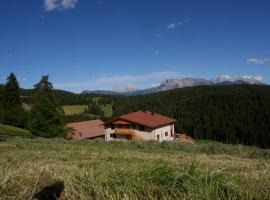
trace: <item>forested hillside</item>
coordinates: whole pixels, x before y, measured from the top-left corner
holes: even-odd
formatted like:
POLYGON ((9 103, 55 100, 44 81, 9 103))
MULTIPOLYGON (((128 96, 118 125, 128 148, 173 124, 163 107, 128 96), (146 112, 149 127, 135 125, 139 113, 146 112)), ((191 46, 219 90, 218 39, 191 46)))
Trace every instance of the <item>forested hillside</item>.
POLYGON ((140 109, 145 109, 160 113, 177 119, 176 126, 176 131, 182 133, 187 133, 197 139, 208 139, 231 143, 240 143, 248 145, 255 145, 263 147, 270 147, 270 86, 255 86, 241 85, 239 86, 206 86, 180 89, 143 96, 127 97, 119 97, 114 103, 113 109, 115 116, 140 109))
MULTIPOLYGON (((113 106, 113 117, 130 112, 142 109, 150 110, 176 119, 176 131, 179 133, 187 133, 197 139, 207 139, 230 143, 239 143, 249 145, 254 145, 262 147, 270 147, 270 86, 246 85, 235 85, 233 86, 204 86, 179 89, 147 95, 127 97, 125 96, 114 96, 95 94, 76 94, 69 92, 58 90, 53 91, 57 101, 61 105, 83 105, 88 106, 90 110, 99 111, 98 106, 104 106, 108 105, 113 106), (93 104, 93 100, 98 97, 98 104, 93 104)), ((98 117, 99 115, 93 116, 88 112, 66 116, 66 122, 87 120, 98 117)), ((31 98, 34 90, 26 90, 22 89, 21 95, 24 102, 31 104, 31 98)), ((109 116, 105 117, 100 115, 103 120, 108 120, 109 116)))

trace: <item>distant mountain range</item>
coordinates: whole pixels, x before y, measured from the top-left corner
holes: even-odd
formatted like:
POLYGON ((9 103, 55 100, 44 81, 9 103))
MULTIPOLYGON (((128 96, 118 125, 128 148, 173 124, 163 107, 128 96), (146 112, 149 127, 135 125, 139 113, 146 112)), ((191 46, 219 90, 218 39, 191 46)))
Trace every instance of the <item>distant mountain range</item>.
POLYGON ((137 90, 133 89, 132 91, 126 90, 125 92, 124 90, 118 91, 101 90, 89 91, 83 91, 82 94, 94 94, 115 95, 120 95, 131 96, 149 94, 158 92, 162 91, 166 91, 180 88, 191 87, 210 85, 238 85, 242 84, 251 85, 265 85, 264 83, 260 81, 260 77, 256 77, 246 76, 239 78, 232 78, 229 76, 223 75, 214 80, 209 80, 197 78, 193 78, 173 79, 169 79, 165 81, 164 81, 158 86, 146 89, 141 90, 137 90))

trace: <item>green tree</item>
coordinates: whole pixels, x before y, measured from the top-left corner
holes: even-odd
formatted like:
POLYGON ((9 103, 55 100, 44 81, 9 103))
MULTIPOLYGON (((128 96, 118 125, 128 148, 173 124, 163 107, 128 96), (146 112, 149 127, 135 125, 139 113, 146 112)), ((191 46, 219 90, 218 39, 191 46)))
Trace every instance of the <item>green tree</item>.
POLYGON ((90 114, 92 114, 102 116, 104 115, 104 113, 100 107, 97 103, 94 102, 88 105, 88 110, 90 114))
POLYGON ((4 92, 2 104, 3 114, 3 120, 2 118, 3 123, 16 126, 20 126, 23 127, 26 119, 25 118, 25 114, 22 107, 22 103, 20 97, 20 91, 19 84, 15 75, 16 74, 11 73, 7 78, 7 82, 4 87, 4 92))
POLYGON ((0 123, 2 123, 3 119, 3 106, 4 92, 4 85, 0 84, 0 123))
POLYGON ((57 103, 53 93, 53 87, 49 80, 49 75, 43 76, 40 82, 34 86, 35 88, 35 93, 33 99, 33 106, 31 110, 29 123, 28 124, 30 130, 33 134, 44 137, 53 137, 62 136, 64 133, 64 123, 63 121, 64 113, 61 107, 57 103))

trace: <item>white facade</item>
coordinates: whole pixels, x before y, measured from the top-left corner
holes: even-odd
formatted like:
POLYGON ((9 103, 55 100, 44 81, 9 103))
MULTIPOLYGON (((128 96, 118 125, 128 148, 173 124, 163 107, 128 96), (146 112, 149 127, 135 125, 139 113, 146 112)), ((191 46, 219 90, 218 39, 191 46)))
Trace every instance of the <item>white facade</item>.
MULTIPOLYGON (((144 126, 144 131, 140 130, 140 125, 135 125, 135 127, 131 129, 136 137, 132 136, 132 140, 150 140, 165 141, 169 141, 174 139, 175 132, 174 129, 174 124, 167 124, 154 129, 144 126)), ((113 137, 114 135, 115 137, 115 130, 119 127, 116 125, 114 125, 114 129, 110 128, 112 127, 107 127, 105 130, 105 139, 106 141, 115 140, 121 140, 126 139, 124 135, 117 135, 117 138, 113 137)))

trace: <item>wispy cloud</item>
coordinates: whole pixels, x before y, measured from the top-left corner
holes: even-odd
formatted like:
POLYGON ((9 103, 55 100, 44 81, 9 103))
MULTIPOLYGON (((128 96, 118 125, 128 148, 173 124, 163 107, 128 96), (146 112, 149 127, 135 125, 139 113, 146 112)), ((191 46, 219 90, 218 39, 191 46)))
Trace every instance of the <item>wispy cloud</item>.
POLYGON ((181 21, 170 23, 167 27, 168 29, 172 29, 176 28, 176 27, 190 22, 192 20, 188 19, 186 19, 181 21))
POLYGON ((44 0, 44 7, 46 11, 61 10, 66 10, 75 8, 77 3, 78 3, 78 0, 44 0))
POLYGON ((176 78, 180 76, 181 75, 177 72, 171 71, 163 71, 159 72, 156 72, 147 74, 137 75, 130 75, 108 76, 100 76, 90 81, 79 82, 67 83, 56 83, 54 84, 55 88, 64 89, 72 89, 70 88, 77 89, 91 89, 104 88, 112 90, 118 87, 124 86, 131 85, 137 88, 138 86, 142 87, 147 86, 152 83, 155 82, 159 82, 166 79, 172 78, 176 78))
POLYGON ((268 58, 250 58, 246 60, 247 63, 252 64, 264 64, 268 62, 270 62, 270 59, 268 58))

